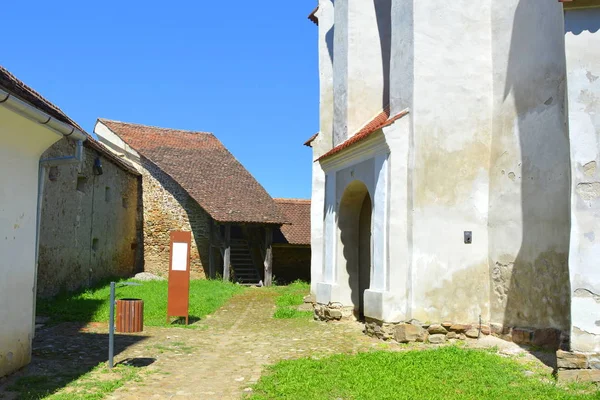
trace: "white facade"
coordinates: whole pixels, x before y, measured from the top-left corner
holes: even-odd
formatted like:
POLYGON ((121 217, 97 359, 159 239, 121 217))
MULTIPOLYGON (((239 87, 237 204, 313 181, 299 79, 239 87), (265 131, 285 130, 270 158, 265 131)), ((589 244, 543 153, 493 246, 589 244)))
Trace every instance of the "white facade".
POLYGON ((318 9, 321 94, 321 130, 313 143, 312 291, 321 305, 340 303, 369 318, 386 322, 419 321, 472 323, 480 320, 515 327, 570 329, 570 295, 568 264, 570 228, 570 162, 567 112, 564 16, 562 4, 545 0, 510 0, 502 2, 383 0, 371 2, 348 0, 321 0, 318 9), (331 156, 319 157, 351 138, 389 104, 391 118, 405 110, 407 115, 331 156), (361 245, 360 203, 367 194, 372 202, 369 246, 361 245), (362 262, 367 263, 368 279, 360 276, 362 262), (344 233, 352 223, 359 233, 344 233), (472 243, 465 243, 465 234, 472 233, 472 243), (358 182, 366 189, 357 194, 358 182))
POLYGON ((571 300, 571 350, 586 352, 600 352, 600 269, 598 263, 600 259, 600 176, 597 166, 600 161, 600 64, 598 60, 598 49, 600 49, 600 8, 568 10, 565 15, 565 31, 568 78, 568 92, 569 126, 571 134, 571 171, 572 177, 571 208, 571 244, 569 261, 572 299, 571 300))
POLYGON ((38 172, 40 156, 51 145, 62 138, 62 135, 47 128, 0 104, 0 253, 2 257, 0 264, 0 377, 16 370, 27 364, 31 357, 31 341, 33 337, 34 296, 36 241, 36 224, 38 189, 38 172))

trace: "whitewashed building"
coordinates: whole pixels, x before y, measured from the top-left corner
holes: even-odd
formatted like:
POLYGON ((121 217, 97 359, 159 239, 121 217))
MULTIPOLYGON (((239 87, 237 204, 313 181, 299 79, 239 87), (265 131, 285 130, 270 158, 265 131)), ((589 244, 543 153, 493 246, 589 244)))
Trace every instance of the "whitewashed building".
POLYGON ((320 132, 306 143, 313 148, 312 245, 312 290, 317 302, 317 314, 326 320, 352 315, 366 317, 368 332, 389 337, 407 322, 418 320, 425 326, 451 322, 465 326, 454 329, 459 334, 473 327, 524 343, 557 344, 573 330, 573 345, 582 349, 600 350, 599 314, 595 317, 580 310, 599 309, 600 270, 594 263, 600 244, 592 228, 600 225, 596 203, 600 193, 597 173, 600 105, 598 98, 600 1, 576 0, 565 5, 554 0, 456 1, 373 0, 322 0, 309 18, 319 27, 320 132), (580 340, 577 328, 594 335, 580 340))
POLYGON ((0 66, 0 252, 2 256, 0 260, 0 377, 12 372, 29 363, 31 356, 31 343, 34 333, 34 319, 36 284, 37 245, 43 176, 43 172, 47 166, 70 162, 78 162, 81 155, 82 141, 86 141, 86 135, 61 111, 0 66), (39 160, 43 152, 65 136, 78 143, 76 153, 60 160, 39 160))

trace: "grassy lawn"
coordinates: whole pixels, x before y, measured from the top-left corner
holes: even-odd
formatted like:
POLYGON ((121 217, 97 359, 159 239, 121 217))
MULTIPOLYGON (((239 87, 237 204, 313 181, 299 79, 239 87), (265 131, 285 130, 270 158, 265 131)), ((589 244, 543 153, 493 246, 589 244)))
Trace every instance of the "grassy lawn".
POLYGON ((71 376, 67 374, 55 374, 51 376, 38 375, 19 378, 14 384, 8 387, 10 391, 18 393, 21 400, 47 399, 52 400, 67 400, 71 399, 88 400, 97 400, 102 399, 108 394, 123 386, 127 382, 140 380, 142 374, 147 374, 132 366, 117 365, 111 372, 104 363, 101 364, 83 376, 71 376))
MULTIPOLYGON (((107 322, 109 315, 109 298, 110 290, 109 281, 92 288, 72 293, 63 293, 50 300, 38 300, 37 307, 37 315, 50 317, 50 323, 67 322, 107 322)), ((225 283, 219 280, 191 280, 190 285, 190 301, 189 306, 190 324, 215 311, 235 294, 243 291, 244 287, 230 283, 225 283)), ((167 295, 168 285, 167 281, 143 281, 140 286, 126 286, 116 288, 116 298, 141 298, 144 302, 144 325, 149 326, 167 326, 166 319, 167 295)))
POLYGON ((310 286, 307 282, 297 281, 285 286, 277 286, 272 289, 278 293, 278 297, 276 299, 276 310, 273 316, 278 319, 305 318, 311 318, 314 313, 311 311, 300 311, 296 308, 303 303, 303 297, 309 294, 310 290, 310 286))
POLYGON ((271 367, 256 385, 251 399, 429 399, 596 399, 600 398, 594 391, 594 385, 581 385, 566 387, 557 386, 554 377, 536 371, 530 376, 526 375, 527 367, 514 360, 502 357, 489 351, 467 350, 452 345, 434 350, 398 352, 377 351, 355 355, 338 355, 319 360, 309 359, 283 361, 271 367))

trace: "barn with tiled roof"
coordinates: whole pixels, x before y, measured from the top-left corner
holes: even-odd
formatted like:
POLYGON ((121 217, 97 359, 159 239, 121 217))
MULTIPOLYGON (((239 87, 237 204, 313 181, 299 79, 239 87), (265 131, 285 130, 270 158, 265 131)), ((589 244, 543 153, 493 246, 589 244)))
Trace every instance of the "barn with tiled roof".
POLYGON ((274 275, 277 279, 277 283, 289 283, 295 280, 300 279, 306 281, 310 281, 310 272, 311 250, 310 244, 311 236, 311 200, 302 199, 276 198, 275 201, 288 223, 281 226, 281 228, 275 231, 273 254, 274 275))
POLYGON ((212 133, 163 128, 103 119, 99 119, 94 130, 101 141, 118 155, 135 164, 143 177, 144 246, 145 270, 162 275, 166 274, 169 263, 169 233, 174 230, 190 230, 193 235, 191 257, 192 273, 198 277, 214 277, 218 275, 243 283, 256 284, 262 281, 268 284, 270 280, 272 260, 272 232, 288 221, 270 195, 212 133), (231 269, 223 267, 230 264, 231 269))

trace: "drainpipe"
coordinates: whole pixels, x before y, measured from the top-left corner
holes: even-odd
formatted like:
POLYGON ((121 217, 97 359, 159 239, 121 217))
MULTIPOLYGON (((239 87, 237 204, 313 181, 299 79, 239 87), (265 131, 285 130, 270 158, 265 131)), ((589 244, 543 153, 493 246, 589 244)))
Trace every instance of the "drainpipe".
POLYGON ((6 91, 0 88, 0 106, 3 106, 20 115, 32 121, 39 123, 58 135, 62 137, 68 137, 76 141, 76 150, 73 156, 60 157, 40 160, 39 164, 38 179, 38 191, 36 225, 35 258, 35 267, 33 293, 33 302, 32 337, 35 336, 35 318, 37 283, 38 260, 39 254, 39 241, 42 205, 43 201, 43 190, 45 174, 45 168, 52 166, 76 164, 82 162, 83 148, 83 141, 87 140, 87 135, 79 129, 69 124, 67 124, 53 117, 6 91))

